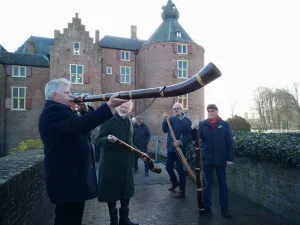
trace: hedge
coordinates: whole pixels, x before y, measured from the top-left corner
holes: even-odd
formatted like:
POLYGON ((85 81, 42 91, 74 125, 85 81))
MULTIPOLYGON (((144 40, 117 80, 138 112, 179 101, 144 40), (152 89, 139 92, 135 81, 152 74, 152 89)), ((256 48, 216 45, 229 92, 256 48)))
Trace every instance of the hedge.
MULTIPOLYGON (((247 157, 257 162, 262 161, 271 163, 277 165, 278 167, 291 168, 300 168, 300 136, 296 135, 291 135, 272 133, 265 133, 243 132, 234 132, 233 134, 235 150, 235 156, 242 157, 247 157)), ((195 168, 195 156, 194 142, 191 142, 188 147, 186 156, 187 160, 190 164, 193 169, 195 168)))

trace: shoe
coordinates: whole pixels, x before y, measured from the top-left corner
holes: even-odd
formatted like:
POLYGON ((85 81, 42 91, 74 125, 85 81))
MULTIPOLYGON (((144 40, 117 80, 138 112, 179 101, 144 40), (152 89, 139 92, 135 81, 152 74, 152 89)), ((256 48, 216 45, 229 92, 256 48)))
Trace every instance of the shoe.
POLYGON ((222 211, 222 215, 224 218, 231 219, 232 217, 232 216, 229 212, 228 210, 224 210, 226 211, 222 211))
POLYGON ((109 210, 110 220, 110 222, 111 220, 110 225, 118 225, 118 211, 115 207, 115 209, 111 209, 109 210))
POLYGON ((211 207, 205 207, 204 210, 204 215, 211 215, 212 211, 211 212, 211 207))
POLYGON ((147 172, 149 171, 145 172, 145 176, 149 177, 147 176, 149 176, 149 172, 147 172))
POLYGON ((129 208, 122 208, 122 206, 119 210, 119 214, 120 216, 119 221, 119 225, 138 225, 140 224, 136 223, 131 222, 128 216, 129 216, 129 208))
POLYGON ((171 185, 171 187, 167 190, 171 191, 174 191, 179 185, 179 184, 177 181, 176 183, 171 185))
POLYGON ((180 189, 178 193, 174 194, 174 197, 177 198, 184 198, 185 196, 185 191, 181 189, 180 189))

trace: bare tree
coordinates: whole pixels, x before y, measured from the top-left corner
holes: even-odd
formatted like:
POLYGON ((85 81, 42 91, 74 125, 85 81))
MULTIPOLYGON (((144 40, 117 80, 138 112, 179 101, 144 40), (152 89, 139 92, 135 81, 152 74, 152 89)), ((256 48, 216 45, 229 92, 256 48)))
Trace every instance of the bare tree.
POLYGON ((231 113, 231 118, 235 117, 234 116, 234 111, 235 111, 238 100, 234 101, 231 101, 231 109, 230 107, 231 113))
POLYGON ((261 124, 261 128, 265 129, 269 128, 273 128, 278 129, 283 127, 287 129, 293 124, 299 124, 300 128, 300 123, 295 117, 295 112, 300 119, 300 111, 298 90, 299 85, 295 83, 292 88, 280 89, 273 89, 265 87, 259 87, 255 90, 254 95, 254 109, 257 113, 260 119, 261 124))

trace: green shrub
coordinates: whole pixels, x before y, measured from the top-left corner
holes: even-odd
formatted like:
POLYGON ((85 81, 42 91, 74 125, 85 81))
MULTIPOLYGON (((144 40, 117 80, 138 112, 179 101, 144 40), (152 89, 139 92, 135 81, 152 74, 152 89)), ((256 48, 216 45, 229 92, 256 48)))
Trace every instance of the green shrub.
MULTIPOLYGON (((235 155, 239 157, 248 157, 257 162, 262 161, 272 163, 280 167, 291 168, 300 168, 300 137, 298 136, 282 134, 270 133, 237 132, 234 132, 233 134, 235 150, 235 155)), ((195 151, 195 142, 191 142, 188 147, 187 151, 186 158, 190 165, 193 170, 195 169, 196 158, 195 151)))
POLYGON ((232 118, 227 119, 227 121, 230 125, 231 129, 234 131, 249 131, 251 130, 251 126, 248 121, 247 121, 243 118, 239 116, 238 117, 237 115, 232 118))
POLYGON ((23 141, 15 148, 14 148, 9 151, 9 155, 18 153, 19 152, 24 152, 24 151, 40 149, 43 147, 42 141, 39 139, 28 139, 30 140, 23 141))

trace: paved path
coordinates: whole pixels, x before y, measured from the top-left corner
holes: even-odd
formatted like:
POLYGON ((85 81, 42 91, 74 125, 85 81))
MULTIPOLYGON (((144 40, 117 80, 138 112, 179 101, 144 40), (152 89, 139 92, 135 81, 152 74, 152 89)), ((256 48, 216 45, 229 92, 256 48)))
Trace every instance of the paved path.
MULTIPOLYGON (((289 221, 264 207, 238 194, 233 193, 229 193, 230 203, 229 203, 233 218, 230 220, 223 218, 220 214, 220 209, 218 203, 218 185, 213 186, 213 194, 212 201, 214 204, 212 207, 213 214, 209 217, 199 216, 197 209, 197 200, 195 184, 188 182, 186 188, 186 193, 187 197, 184 199, 179 199, 173 198, 171 193, 167 190, 170 185, 168 175, 163 164, 159 164, 162 168, 162 174, 155 174, 151 172, 149 177, 145 177, 142 163, 139 159, 139 164, 140 171, 135 176, 136 192, 134 198, 131 199, 130 208, 130 217, 133 222, 139 222, 139 225, 197 225, 201 224, 206 225, 289 225, 300 225, 289 221)), ((95 199, 86 202, 83 223, 85 225, 109 225, 109 217, 107 205, 104 203, 100 203, 95 199)))

